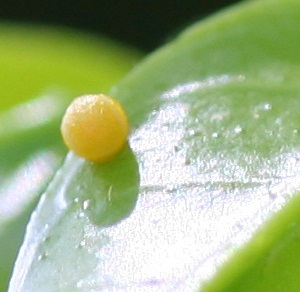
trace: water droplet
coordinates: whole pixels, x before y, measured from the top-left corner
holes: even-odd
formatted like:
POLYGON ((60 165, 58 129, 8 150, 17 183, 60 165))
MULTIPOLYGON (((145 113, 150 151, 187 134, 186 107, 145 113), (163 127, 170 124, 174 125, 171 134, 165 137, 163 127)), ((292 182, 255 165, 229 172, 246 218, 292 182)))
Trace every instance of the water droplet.
POLYGON ((79 243, 78 248, 84 248, 86 245, 86 241, 84 240, 79 243))
POLYGON ((77 218, 83 218, 85 216, 84 212, 80 212, 79 214, 78 212, 77 218))
POLYGON ((188 131, 189 136, 190 135, 191 136, 195 135, 195 130, 191 129, 188 131))
POLYGON ((75 203, 79 203, 79 198, 77 197, 75 198, 74 198, 73 202, 75 203))
POLYGON ((261 118, 260 117, 260 113, 262 113, 264 111, 268 111, 272 109, 272 105, 269 103, 264 103, 259 105, 254 108, 254 112, 253 115, 255 119, 261 118))
POLYGON ((238 127, 237 125, 234 129, 234 132, 237 134, 241 133, 243 129, 242 128, 242 127, 238 125, 238 127))
POLYGON ((48 253, 45 252, 41 254, 38 256, 38 259, 39 261, 44 260, 48 257, 48 253))
POLYGON ((89 208, 90 204, 90 200, 85 200, 83 203, 83 209, 86 210, 89 208))
POLYGON ((263 105, 263 109, 267 111, 267 110, 271 110, 272 109, 272 105, 267 103, 263 105))
POLYGON ((298 129, 294 129, 293 132, 293 134, 296 134, 294 135, 298 134, 299 130, 298 132, 298 129))
POLYGON ((177 191, 177 190, 176 186, 170 185, 168 186, 167 186, 165 190, 166 190, 167 193, 172 193, 177 191))
POLYGON ((214 132, 213 134, 212 132, 212 137, 215 138, 216 138, 220 135, 216 132, 214 132))

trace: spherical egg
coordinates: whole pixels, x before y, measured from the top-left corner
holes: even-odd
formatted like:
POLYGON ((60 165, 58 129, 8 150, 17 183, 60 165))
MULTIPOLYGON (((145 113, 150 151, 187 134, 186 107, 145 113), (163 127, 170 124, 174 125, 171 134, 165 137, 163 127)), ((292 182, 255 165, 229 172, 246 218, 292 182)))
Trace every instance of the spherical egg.
POLYGON ((90 161, 99 163, 107 161, 111 159, 120 152, 126 143, 129 130, 129 126, 127 116, 119 102, 112 98, 106 96, 102 94, 96 95, 86 95, 76 98, 67 109, 61 123, 61 131, 63 139, 68 148, 76 154, 90 161))

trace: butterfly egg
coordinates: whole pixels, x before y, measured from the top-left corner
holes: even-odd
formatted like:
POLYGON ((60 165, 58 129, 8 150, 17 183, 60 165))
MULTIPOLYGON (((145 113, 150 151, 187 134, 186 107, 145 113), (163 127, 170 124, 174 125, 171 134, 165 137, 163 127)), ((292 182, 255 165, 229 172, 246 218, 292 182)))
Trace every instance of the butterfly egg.
POLYGON ((127 117, 121 105, 115 100, 102 94, 97 95, 86 95, 76 98, 67 109, 61 123, 61 131, 63 139, 68 148, 76 154, 92 162, 104 162, 111 159, 122 150, 126 142, 129 131, 129 126, 127 117))

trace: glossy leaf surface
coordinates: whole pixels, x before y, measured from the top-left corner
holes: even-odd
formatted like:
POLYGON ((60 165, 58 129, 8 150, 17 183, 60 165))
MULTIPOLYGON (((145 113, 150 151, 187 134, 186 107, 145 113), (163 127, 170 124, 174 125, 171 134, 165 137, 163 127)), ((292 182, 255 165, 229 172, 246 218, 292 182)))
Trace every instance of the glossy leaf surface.
POLYGON ((112 85, 128 70, 139 57, 138 53, 126 48, 121 48, 112 42, 66 30, 51 29, 45 27, 5 24, 0 24, 0 90, 1 94, 0 105, 0 291, 7 291, 8 281, 16 255, 24 234, 26 223, 37 201, 38 197, 51 179, 66 153, 66 147, 62 144, 59 128, 61 117, 69 102, 77 95, 89 92, 107 92, 112 85))
MULTIPOLYGON (((126 108, 133 128, 129 141, 139 174, 139 179, 133 180, 124 189, 111 193, 115 183, 106 184, 110 177, 93 171, 85 177, 79 175, 88 164, 70 155, 46 193, 28 227, 28 232, 16 265, 10 291, 20 287, 25 291, 37 291, 41 285, 51 292, 55 287, 64 291, 110 291, 114 290, 167 291, 194 291, 210 278, 235 249, 246 243, 260 226, 285 204, 300 186, 299 173, 299 94, 300 58, 299 51, 300 3, 295 0, 267 0, 248 3, 193 26, 170 44, 148 58, 119 84, 112 93, 126 108), (92 219, 98 216, 90 213, 94 205, 74 204, 70 198, 90 198, 98 186, 102 193, 93 198, 102 204, 103 198, 131 193, 131 198, 136 198, 135 190, 139 190, 136 206, 109 228, 92 219), (101 189, 103 185, 111 185, 109 189, 101 189), (79 191, 82 184, 87 186, 79 191)), ((266 238, 273 237, 273 244, 280 243, 280 233, 270 232, 266 238)), ((128 148, 123 157, 116 157, 116 164, 130 158, 131 152, 128 148)), ((270 287, 272 277, 261 277, 262 287, 270 287)), ((252 249, 253 257, 259 258, 261 254, 252 249)), ((122 179, 127 181, 132 175, 130 171, 122 179)), ((291 288, 288 278, 284 278, 287 288, 291 288)), ((96 208, 100 218, 103 211, 96 208)))

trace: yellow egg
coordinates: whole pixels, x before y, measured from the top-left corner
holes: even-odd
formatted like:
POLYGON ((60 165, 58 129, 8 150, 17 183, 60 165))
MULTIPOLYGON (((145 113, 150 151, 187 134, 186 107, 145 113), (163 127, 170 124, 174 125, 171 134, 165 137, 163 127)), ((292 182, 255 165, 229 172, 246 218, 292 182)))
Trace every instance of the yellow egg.
POLYGON ((68 148, 79 156, 83 157, 88 160, 94 162, 104 162, 111 159, 122 150, 126 142, 129 131, 128 119, 121 105, 115 100, 102 94, 97 95, 86 95, 76 98, 67 109, 63 118, 61 126, 61 131, 64 141, 68 148))

